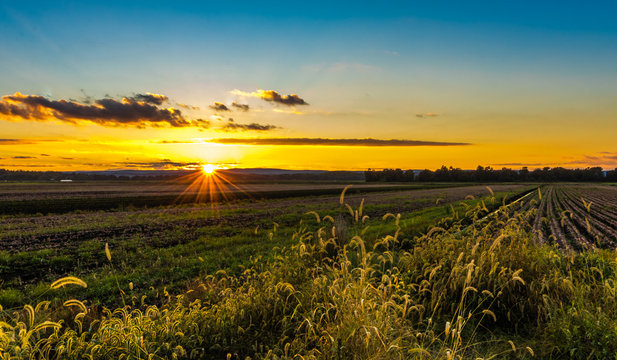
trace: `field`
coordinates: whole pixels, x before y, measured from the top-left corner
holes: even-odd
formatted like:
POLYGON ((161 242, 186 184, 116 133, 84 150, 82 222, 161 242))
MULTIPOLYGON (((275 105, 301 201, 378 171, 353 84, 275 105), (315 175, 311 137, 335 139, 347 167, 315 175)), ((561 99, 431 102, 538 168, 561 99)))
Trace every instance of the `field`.
POLYGON ((605 185, 482 184, 474 185, 415 184, 408 187, 358 184, 344 189, 342 184, 244 184, 242 191, 227 192, 210 201, 196 193, 178 202, 186 186, 161 183, 131 185, 95 182, 66 184, 1 184, 0 208, 21 203, 20 213, 12 208, 0 220, 0 302, 3 311, 0 326, 0 354, 5 358, 155 358, 349 359, 578 358, 613 358, 617 350, 617 263, 614 255, 617 212, 617 187, 605 185), (49 201, 76 204, 74 209, 53 205, 49 201))
POLYGON ((535 222, 534 229, 541 241, 553 241, 563 248, 580 250, 594 247, 613 248, 617 247, 617 186, 607 186, 559 185, 557 186, 547 186, 541 189, 541 197, 535 222))
MULTIPOLYGON (((338 209, 336 201, 344 185, 262 184, 249 186, 251 190, 260 189, 270 198, 239 200, 213 204, 207 203, 135 208, 123 206, 113 211, 83 211, 44 215, 40 214, 13 215, 4 217, 0 225, 0 275, 4 282, 0 295, 2 306, 13 305, 38 299, 47 291, 46 284, 68 273, 88 279, 91 284, 100 284, 86 291, 90 301, 100 300, 113 301, 116 297, 115 287, 116 277, 111 278, 109 267, 101 253, 106 242, 121 261, 115 264, 114 272, 133 282, 136 289, 148 289, 162 284, 173 290, 179 290, 186 287, 186 281, 222 269, 234 269, 250 260, 251 255, 268 254, 275 245, 292 245, 290 237, 294 227, 311 211, 334 215, 338 209), (335 189, 337 195, 302 196, 290 191, 314 191, 335 189), (268 237, 276 225, 276 236, 268 237)), ((453 187, 432 189, 413 187, 401 190, 397 187, 390 188, 357 186, 363 193, 355 194, 349 189, 348 202, 357 207, 365 197, 364 215, 379 217, 389 211, 406 214, 401 221, 410 223, 407 230, 417 234, 424 230, 434 219, 447 213, 446 204, 462 200, 467 196, 481 196, 489 193, 484 186, 453 187), (416 218, 411 215, 428 210, 429 214, 416 218), (370 192, 380 188, 382 192, 370 192)), ((50 195, 73 198, 77 194, 108 197, 111 192, 114 199, 126 199, 130 197, 118 197, 118 193, 135 195, 136 191, 124 186, 105 185, 100 188, 92 184, 78 184, 72 188, 50 186, 23 200, 31 203, 34 195, 39 202, 37 207, 41 213, 50 195)), ((524 186, 518 185, 498 185, 494 188, 502 196, 515 194, 524 186)), ((143 198, 147 198, 150 188, 139 187, 143 198)), ((176 198, 181 192, 178 187, 175 193, 176 198)))

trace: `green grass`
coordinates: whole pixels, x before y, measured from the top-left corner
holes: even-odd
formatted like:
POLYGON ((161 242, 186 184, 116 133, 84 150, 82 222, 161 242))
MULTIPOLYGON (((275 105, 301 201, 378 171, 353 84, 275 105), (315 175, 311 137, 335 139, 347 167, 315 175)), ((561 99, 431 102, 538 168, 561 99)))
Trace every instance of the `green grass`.
MULTIPOLYGON (((190 287, 194 279, 223 270, 236 275, 258 257, 262 262, 272 258, 274 246, 287 247, 294 244, 292 233, 301 221, 315 231, 321 226, 304 213, 313 209, 297 203, 293 210, 272 218, 268 218, 265 211, 249 210, 241 208, 214 212, 207 207, 198 208, 193 212, 163 215, 153 218, 147 214, 112 216, 103 221, 84 221, 57 228, 33 228, 30 234, 69 234, 79 231, 105 230, 113 226, 136 226, 145 228, 150 224, 165 223, 163 230, 152 234, 134 233, 84 241, 57 248, 13 253, 0 251, 0 275, 4 281, 1 287, 20 296, 0 298, 0 304, 8 309, 19 307, 24 301, 34 303, 44 300, 54 300, 57 296, 56 292, 49 291, 45 285, 64 275, 79 276, 92 286, 71 295, 81 294, 91 305, 122 306, 122 299, 116 285, 116 279, 124 289, 132 281, 134 285, 134 295, 140 298, 145 295, 151 298, 165 287, 172 292, 181 292, 190 287), (248 214, 250 221, 241 228, 227 222, 195 228, 187 229, 183 221, 195 219, 225 219, 248 214), (104 243, 108 243, 113 254, 113 259, 110 264, 104 256, 104 243), (274 232, 274 223, 279 224, 278 230, 274 232)), ((401 235, 412 238, 425 232, 445 217, 452 215, 452 208, 462 215, 466 207, 475 206, 481 199, 474 199, 449 205, 432 206, 425 209, 400 214, 401 235)), ((387 206, 366 204, 364 212, 380 214, 366 221, 366 234, 372 236, 392 232, 395 227, 394 221, 382 223, 381 216, 387 212, 387 206)), ((316 208, 324 215, 329 214, 334 216, 340 212, 339 205, 327 203, 316 208)), ((489 206, 496 207, 504 196, 515 196, 514 192, 496 193, 496 198, 489 206)), ((428 200, 416 200, 423 203, 428 200)))

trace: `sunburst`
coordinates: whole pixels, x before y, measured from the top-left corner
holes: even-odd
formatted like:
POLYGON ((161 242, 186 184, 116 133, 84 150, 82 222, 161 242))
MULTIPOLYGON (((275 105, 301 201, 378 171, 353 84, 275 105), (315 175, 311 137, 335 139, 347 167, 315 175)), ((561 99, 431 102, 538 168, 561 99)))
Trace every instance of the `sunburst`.
MULTIPOLYGON (((234 197, 241 198, 251 197, 252 196, 235 183, 220 170, 225 169, 218 165, 206 163, 194 168, 197 171, 174 180, 175 183, 189 183, 183 192, 178 196, 177 201, 184 203, 188 198, 192 198, 195 204, 209 203, 213 211, 216 203, 224 203, 231 206, 231 201, 234 197)), ((217 215, 220 211, 216 210, 217 215)))

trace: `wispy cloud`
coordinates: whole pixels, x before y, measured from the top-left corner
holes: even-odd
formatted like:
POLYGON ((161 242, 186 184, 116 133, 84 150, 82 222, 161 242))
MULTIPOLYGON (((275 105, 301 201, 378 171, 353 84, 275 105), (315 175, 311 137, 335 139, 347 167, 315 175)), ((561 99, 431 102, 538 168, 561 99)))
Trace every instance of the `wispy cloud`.
POLYGON ((83 104, 75 101, 59 100, 50 100, 42 96, 34 95, 24 95, 20 93, 3 96, 0 101, 0 116, 11 120, 20 119, 24 120, 47 121, 54 120, 74 124, 86 122, 112 127, 123 126, 131 126, 141 128, 148 127, 187 127, 208 128, 211 123, 202 119, 188 119, 177 109, 160 107, 156 102, 163 102, 164 95, 150 94, 141 94, 131 97, 127 97, 117 100, 110 98, 95 100, 93 104, 83 104))
POLYGON ((518 162, 514 162, 512 163, 496 163, 490 164, 488 165, 495 166, 547 166, 552 165, 554 164, 538 163, 528 163, 518 162))
POLYGON ((22 139, 0 139, 0 145, 16 145, 29 144, 33 144, 34 142, 30 140, 22 139))
POLYGON ((287 114, 302 115, 307 114, 304 112, 296 110, 298 109, 293 108, 289 109, 284 109, 276 108, 272 110, 274 112, 287 114))
POLYGON ((224 131, 268 131, 280 128, 274 125, 266 124, 260 124, 256 123, 244 124, 236 123, 231 117, 226 124, 221 128, 224 131))
POLYGON ((190 144, 203 143, 203 141, 195 140, 161 140, 157 141, 150 141, 150 143, 159 144, 190 144))
POLYGON ((225 104, 218 102, 216 102, 208 107, 216 111, 231 111, 225 104))
POLYGON ((178 106, 188 110, 192 110, 196 111, 201 109, 197 106, 194 106, 183 103, 177 103, 178 106))
POLYGON ((198 162, 181 162, 173 161, 169 159, 162 159, 157 161, 133 162, 132 161, 120 162, 113 163, 112 166, 124 168, 149 169, 158 169, 162 170, 167 169, 177 169, 181 168, 186 169, 192 169, 202 165, 198 162))
POLYGON ((242 104, 235 102, 233 102, 232 105, 232 107, 234 107, 241 111, 247 112, 248 110, 249 112, 250 106, 247 104, 242 104))
POLYGON ((421 118, 428 118, 440 116, 440 114, 438 113, 428 112, 426 113, 419 113, 415 114, 416 117, 421 118))
POLYGON ((267 90, 259 89, 254 92, 247 92, 236 89, 231 91, 232 94, 237 95, 249 97, 259 98, 265 101, 272 102, 289 106, 304 105, 310 105, 303 99, 296 94, 282 95, 274 90, 267 90))
POLYGON ((251 145, 276 145, 309 146, 356 146, 373 147, 394 146, 399 147, 422 146, 461 146, 472 145, 468 143, 429 141, 410 140, 400 139, 392 139, 386 140, 369 138, 347 139, 317 138, 215 138, 204 141, 213 143, 226 144, 251 145))

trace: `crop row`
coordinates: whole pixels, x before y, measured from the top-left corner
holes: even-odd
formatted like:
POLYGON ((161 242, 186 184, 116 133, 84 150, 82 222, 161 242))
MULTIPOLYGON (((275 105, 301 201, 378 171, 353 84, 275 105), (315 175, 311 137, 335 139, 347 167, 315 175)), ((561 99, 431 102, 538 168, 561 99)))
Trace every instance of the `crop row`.
POLYGON ((590 185, 551 185, 539 188, 538 194, 533 203, 528 201, 527 206, 536 206, 537 210, 533 225, 533 228, 541 242, 553 242, 562 248, 578 250, 595 247, 608 248, 617 248, 617 188, 608 186, 590 185))

